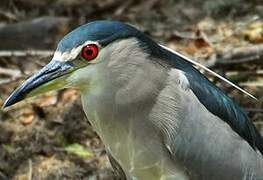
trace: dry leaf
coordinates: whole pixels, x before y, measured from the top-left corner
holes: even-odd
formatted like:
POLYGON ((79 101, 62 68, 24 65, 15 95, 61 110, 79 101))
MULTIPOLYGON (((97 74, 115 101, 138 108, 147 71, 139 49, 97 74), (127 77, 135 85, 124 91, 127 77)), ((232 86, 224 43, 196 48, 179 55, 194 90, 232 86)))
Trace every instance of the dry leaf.
POLYGON ((199 48, 205 47, 209 46, 209 43, 204 40, 205 39, 200 38, 198 40, 197 38, 194 42, 195 46, 199 48))
POLYGON ((57 96, 55 95, 47 95, 42 97, 41 96, 41 100, 39 104, 40 107, 45 107, 49 106, 54 105, 57 103, 57 96))
POLYGON ((23 112, 20 116, 19 120, 22 125, 25 125, 23 126, 29 125, 33 122, 34 118, 34 114, 32 110, 27 110, 23 112))
POLYGON ((263 43, 263 22, 255 22, 251 24, 250 25, 247 30, 243 32, 243 34, 244 38, 248 40, 253 43, 263 43))
POLYGON ((70 153, 74 154, 82 158, 89 158, 93 156, 93 153, 90 151, 86 149, 86 148, 79 144, 75 143, 76 144, 71 144, 65 147, 65 150, 70 153))
POLYGON ((61 101, 63 102, 72 101, 77 99, 78 95, 77 91, 73 89, 66 89, 68 90, 64 90, 61 95, 61 101))

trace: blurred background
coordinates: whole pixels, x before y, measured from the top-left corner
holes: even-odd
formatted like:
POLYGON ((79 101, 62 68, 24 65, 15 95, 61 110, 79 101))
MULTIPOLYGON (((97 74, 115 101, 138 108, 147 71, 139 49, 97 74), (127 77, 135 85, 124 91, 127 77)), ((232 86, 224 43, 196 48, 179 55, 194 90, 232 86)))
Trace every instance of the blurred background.
MULTIPOLYGON (((186 55, 198 61, 237 84, 257 97, 258 101, 253 100, 221 81, 207 74, 209 78, 221 88, 243 108, 263 134, 263 0, 190 0, 186 1, 182 0, 87 0, 0 0, 0 107, 12 91, 27 77, 38 70, 50 60, 58 42, 67 32, 80 25, 93 20, 104 19, 120 20, 134 25, 157 41, 186 55)), ((78 179, 97 180, 115 179, 109 163, 105 153, 104 147, 97 135, 93 131, 83 113, 78 93, 74 88, 55 92, 51 92, 18 104, 6 110, 0 109, 0 179, 31 180, 50 180, 57 179, 74 180, 78 179)))

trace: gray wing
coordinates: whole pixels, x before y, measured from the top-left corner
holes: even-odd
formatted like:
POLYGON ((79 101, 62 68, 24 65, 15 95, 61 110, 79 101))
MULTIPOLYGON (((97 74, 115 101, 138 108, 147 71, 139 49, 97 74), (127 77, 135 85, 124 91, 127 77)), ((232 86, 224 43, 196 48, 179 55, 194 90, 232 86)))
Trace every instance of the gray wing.
POLYGON ((119 164, 109 152, 107 150, 107 154, 110 162, 114 170, 114 172, 116 176, 116 180, 127 180, 126 176, 123 170, 119 164))
POLYGON ((191 179, 213 180, 220 179, 228 180, 251 179, 263 179, 263 159, 262 155, 254 150, 251 145, 232 129, 230 125, 209 111, 200 101, 190 87, 188 79, 182 71, 176 70, 172 70, 166 84, 167 84, 158 97, 155 107, 153 108, 152 117, 159 118, 161 119, 153 119, 164 135, 164 143, 171 156, 176 164, 180 164, 185 170, 191 179))
MULTIPOLYGON (((254 125, 249 119, 244 111, 240 108, 224 93, 212 83, 202 74, 196 69, 186 60, 184 58, 164 49, 161 50, 165 52, 165 61, 173 67, 179 69, 185 73, 185 75, 189 81, 189 87, 193 92, 202 104, 212 113, 217 116, 223 121, 229 124, 233 130, 237 133, 255 149, 259 150, 263 156, 263 138, 257 130, 254 125)), ((162 54, 161 52, 158 53, 162 54)))

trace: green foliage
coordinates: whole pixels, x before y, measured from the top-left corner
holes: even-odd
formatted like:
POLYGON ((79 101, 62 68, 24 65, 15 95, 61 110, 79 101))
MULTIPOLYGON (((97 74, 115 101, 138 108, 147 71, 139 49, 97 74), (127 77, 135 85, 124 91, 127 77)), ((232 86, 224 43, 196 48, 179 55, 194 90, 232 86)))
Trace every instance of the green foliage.
POLYGON ((7 152, 10 153, 10 154, 15 152, 14 146, 13 148, 10 144, 2 144, 3 149, 7 152))
POLYGON ((89 158, 93 156, 93 153, 86 149, 82 145, 75 143, 73 144, 67 145, 65 148, 65 150, 69 153, 75 154, 76 155, 82 158, 89 158))

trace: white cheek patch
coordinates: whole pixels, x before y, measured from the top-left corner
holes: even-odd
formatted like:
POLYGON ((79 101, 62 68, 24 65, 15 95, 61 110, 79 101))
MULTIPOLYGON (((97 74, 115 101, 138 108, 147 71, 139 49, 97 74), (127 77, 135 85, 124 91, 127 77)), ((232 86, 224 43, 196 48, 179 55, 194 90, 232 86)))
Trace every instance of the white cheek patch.
POLYGON ((58 50, 54 53, 53 59, 59 61, 63 62, 68 61, 74 60, 81 52, 82 48, 87 45, 90 44, 95 44, 99 47, 101 47, 97 42, 91 41, 86 41, 86 42, 74 48, 69 51, 62 52, 58 50))

